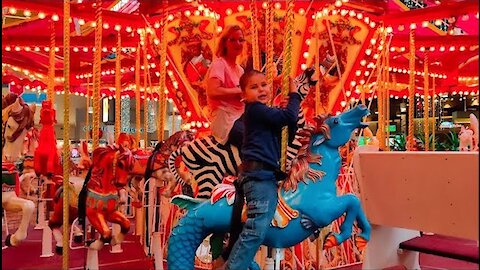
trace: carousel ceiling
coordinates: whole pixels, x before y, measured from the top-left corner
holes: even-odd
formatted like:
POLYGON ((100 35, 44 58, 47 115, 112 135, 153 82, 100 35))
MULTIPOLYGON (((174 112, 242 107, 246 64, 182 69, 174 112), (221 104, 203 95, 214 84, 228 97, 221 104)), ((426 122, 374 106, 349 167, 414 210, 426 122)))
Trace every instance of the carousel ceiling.
MULTIPOLYGON (((364 88, 375 84, 376 76, 375 68, 383 47, 388 46, 391 93, 395 96, 404 96, 409 82, 410 29, 415 29, 416 88, 419 93, 423 92, 424 74, 424 62, 428 60, 428 72, 431 80, 430 85, 435 81, 436 93, 449 92, 478 93, 478 2, 467 0, 434 1, 426 0, 335 0, 310 1, 298 0, 294 2, 295 19, 292 58, 297 73, 309 65, 313 65, 318 51, 319 63, 328 69, 336 56, 339 60, 341 73, 327 72, 333 78, 326 78, 325 85, 328 96, 324 99, 326 111, 335 112, 341 110, 349 100, 359 98, 364 88), (387 34, 385 39, 381 38, 385 30, 387 34)), ((212 55, 218 35, 227 24, 238 23, 245 29, 249 51, 252 43, 252 31, 251 9, 254 3, 258 11, 257 16, 258 40, 265 41, 265 12, 270 8, 275 15, 272 25, 274 30, 273 41, 274 58, 281 65, 285 24, 285 2, 252 2, 225 0, 177 0, 164 1, 142 0, 103 0, 102 5, 102 52, 101 79, 103 96, 113 96, 115 91, 115 60, 118 55, 121 60, 121 70, 122 96, 134 96, 135 82, 135 63, 139 50, 143 59, 143 47, 139 47, 140 36, 145 34, 146 72, 142 61, 141 82, 144 76, 149 76, 149 82, 141 98, 158 99, 159 56, 158 45, 163 38, 168 42, 166 83, 169 101, 174 102, 183 118, 189 121, 205 121, 204 112, 205 98, 201 83, 212 55), (165 36, 161 36, 161 23, 164 15, 167 23, 165 36), (121 52, 117 54, 116 49, 118 35, 121 41, 121 52)), ((48 83, 49 56, 51 47, 55 52, 55 74, 56 90, 61 94, 63 82, 63 0, 44 1, 40 0, 3 0, 2 5, 2 82, 10 84, 15 91, 23 92, 26 88, 44 90, 48 83)), ((91 93, 96 1, 90 0, 71 1, 70 47, 71 55, 71 92, 78 95, 91 93)))

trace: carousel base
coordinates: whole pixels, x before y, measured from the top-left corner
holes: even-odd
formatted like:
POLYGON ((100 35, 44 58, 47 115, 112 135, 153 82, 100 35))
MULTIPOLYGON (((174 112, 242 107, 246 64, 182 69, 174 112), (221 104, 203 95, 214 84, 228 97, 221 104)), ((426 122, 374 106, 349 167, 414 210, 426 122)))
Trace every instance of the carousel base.
MULTIPOLYGON (((6 269, 10 270, 17 269, 27 270, 40 269, 45 270, 62 269, 62 261, 63 259, 61 255, 56 255, 46 258, 41 258, 42 247, 41 243, 42 237, 42 231, 35 230, 32 226, 28 232, 27 239, 22 242, 18 247, 10 247, 2 250, 2 269, 6 269)), ((146 256, 140 243, 138 237, 128 234, 122 245, 123 253, 110 253, 111 247, 108 245, 98 252, 98 260, 99 268, 103 270, 138 269, 154 269, 153 260, 146 256)), ((82 249, 70 250, 69 251, 69 269, 73 269, 83 270, 86 259, 87 249, 82 249)), ((2 235, 2 241, 5 241, 5 235, 2 235)), ((56 248, 54 243, 52 243, 52 249, 56 248)))
MULTIPOLYGON (((62 269, 62 256, 56 255, 46 258, 40 258, 42 250, 41 242, 42 238, 42 231, 35 230, 32 226, 29 230, 27 239, 21 243, 17 248, 10 247, 2 250, 2 269, 13 269, 32 270, 40 269, 45 270, 62 269)), ((99 268, 103 270, 139 269, 146 270, 155 269, 153 259, 146 256, 140 243, 138 238, 130 233, 122 244, 123 253, 110 253, 111 247, 106 245, 98 254, 99 268)), ((420 253, 420 265, 422 270, 452 269, 461 270, 470 270, 479 269, 479 264, 420 253)), ((87 249, 77 249, 75 250, 70 250, 70 256, 69 269, 74 269, 83 270, 86 258, 87 249)), ((362 270, 362 265, 360 264, 349 266, 339 267, 336 269, 347 270, 362 270)), ((400 266, 387 268, 389 270, 399 270, 404 268, 400 266)), ((2 241, 5 240, 6 235, 2 233, 2 241)), ((165 262, 163 268, 167 270, 165 262)), ((51 247, 54 248, 54 242, 51 247)))

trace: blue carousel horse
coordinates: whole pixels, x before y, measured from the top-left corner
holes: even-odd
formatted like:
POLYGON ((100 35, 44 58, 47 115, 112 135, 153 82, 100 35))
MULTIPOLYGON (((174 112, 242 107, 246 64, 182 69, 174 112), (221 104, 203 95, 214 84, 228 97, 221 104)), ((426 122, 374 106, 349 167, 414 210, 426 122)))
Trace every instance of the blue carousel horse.
MULTIPOLYGON (((304 129, 303 145, 292 165, 289 177, 279 189, 279 198, 276 213, 262 244, 274 248, 285 248, 290 247, 303 241, 317 230, 327 226, 340 217, 345 214, 345 218, 340 227, 340 233, 332 233, 327 236, 324 242, 324 248, 329 248, 340 244, 351 236, 353 224, 356 220, 361 232, 355 238, 355 244, 359 250, 363 250, 370 237, 371 227, 361 207, 360 200, 353 194, 337 196, 336 183, 341 166, 341 158, 338 147, 345 145, 349 141, 351 133, 356 129, 366 127, 360 120, 370 112, 364 105, 360 105, 337 116, 321 116, 315 118, 315 126, 304 129)), ((227 233, 231 225, 232 205, 232 191, 225 193, 225 188, 220 185, 210 201, 202 201, 185 196, 177 196, 173 198, 172 202, 187 210, 187 214, 181 219, 173 230, 169 239, 167 264, 169 269, 193 269, 195 252, 205 237, 212 233, 227 233)), ((259 268, 254 261, 250 268, 259 268)))

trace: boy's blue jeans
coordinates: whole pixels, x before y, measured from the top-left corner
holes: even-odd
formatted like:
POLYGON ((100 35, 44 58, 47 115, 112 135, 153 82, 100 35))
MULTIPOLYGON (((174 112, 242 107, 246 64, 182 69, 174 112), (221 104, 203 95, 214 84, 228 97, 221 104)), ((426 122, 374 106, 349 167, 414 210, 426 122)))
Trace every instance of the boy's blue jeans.
POLYGON ((244 270, 248 269, 264 239, 267 231, 273 218, 276 209, 278 196, 277 191, 278 185, 273 171, 261 170, 242 173, 239 178, 242 184, 247 203, 247 219, 242 231, 229 256, 225 269, 230 270, 244 270))

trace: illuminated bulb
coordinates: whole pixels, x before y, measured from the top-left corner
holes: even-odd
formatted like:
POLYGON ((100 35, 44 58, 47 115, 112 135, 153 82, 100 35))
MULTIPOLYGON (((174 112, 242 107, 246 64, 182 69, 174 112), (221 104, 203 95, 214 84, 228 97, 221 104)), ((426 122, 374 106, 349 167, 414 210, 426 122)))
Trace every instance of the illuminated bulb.
POLYGON ((132 28, 129 26, 127 26, 125 30, 127 31, 125 32, 130 32, 128 33, 132 32, 132 28))
POLYGON ((218 33, 222 32, 222 27, 220 26, 217 27, 217 31, 218 33))
POLYGON ((186 114, 187 117, 191 117, 191 112, 189 111, 187 111, 186 114))
POLYGON ((301 64, 301 68, 302 70, 306 70, 307 66, 306 64, 301 64))
POLYGON ((366 60, 364 59, 360 61, 360 64, 363 66, 367 65, 366 64, 366 60))
POLYGON ((37 14, 39 19, 44 19, 46 17, 45 13, 41 12, 40 12, 37 14))
POLYGON ((170 21, 172 21, 174 18, 175 17, 171 14, 170 14, 167 19, 170 21))
POLYGON ((431 47, 428 49, 432 52, 435 51, 435 47, 431 47))
POLYGON ((104 23, 103 26, 104 29, 108 29, 109 28, 109 24, 108 23, 104 23))
POLYGON ((274 6, 275 8, 276 9, 280 9, 281 8, 281 4, 277 2, 277 4, 276 2, 274 6))
POLYGON ((343 108, 344 107, 346 106, 346 101, 341 101, 340 104, 343 108))
POLYGON ((445 51, 445 47, 443 46, 441 46, 440 49, 441 52, 445 51))
POLYGON ((374 28, 376 24, 374 23, 376 22, 371 21, 373 22, 369 22, 371 23, 369 24, 371 28, 374 28))
POLYGON ((11 51, 11 48, 8 46, 6 46, 5 49, 7 51, 11 51))
POLYGON ((416 25, 417 24, 414 23, 410 24, 410 29, 416 29, 416 25))
POLYGON ((342 1, 340 0, 336 0, 335 3, 336 8, 337 7, 341 7, 342 5, 342 1))
POLYGON ((79 19, 78 22, 79 25, 84 25, 85 24, 85 20, 83 19, 79 19))
POLYGON ((305 10, 302 8, 300 8, 298 12, 300 15, 304 15, 305 14, 305 10))
POLYGON ((53 21, 58 21, 59 20, 59 16, 57 14, 53 14, 55 15, 51 15, 53 16, 51 17, 53 21))
POLYGON ((434 21, 436 22, 434 23, 436 26, 440 26, 442 24, 442 20, 438 19, 434 21))
POLYGON ((465 51, 465 46, 462 46, 458 49, 461 51, 465 51))
POLYGON ((427 27, 429 23, 428 21, 423 21, 422 23, 422 27, 427 27))
POLYGON ((452 45, 449 49, 449 51, 455 51, 455 47, 453 46, 452 45))
POLYGON ((303 55, 304 58, 308 58, 309 56, 309 52, 304 52, 303 55))
POLYGON ((23 14, 25 15, 23 16, 30 17, 31 16, 31 12, 28 10, 24 10, 23 14))
POLYGON ((227 15, 231 15, 232 13, 232 11, 229 7, 227 10, 226 8, 226 13, 227 15))
POLYGON ((361 71, 359 70, 358 69, 355 73, 356 76, 360 76, 361 75, 361 71))
POLYGON ((83 47, 83 51, 86 52, 88 52, 88 47, 83 47))
POLYGON ((393 28, 390 26, 386 28, 387 33, 392 33, 393 32, 393 28))
POLYGON ((17 13, 17 11, 14 7, 10 7, 12 8, 9 8, 9 13, 13 15, 17 13))
POLYGON ((191 13, 189 10, 186 10, 184 13, 185 16, 188 17, 192 14, 191 13))

